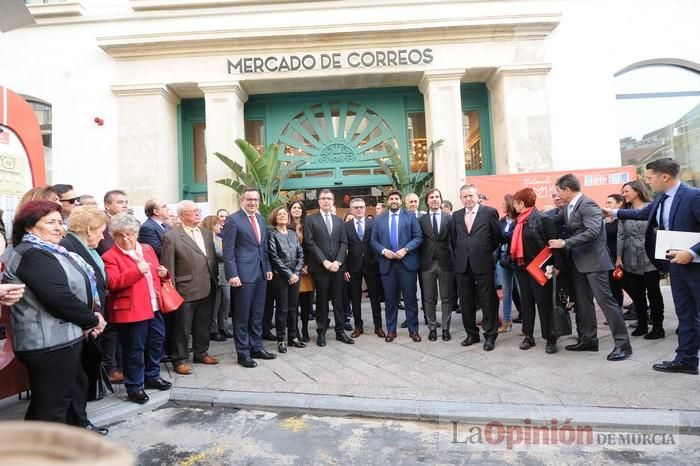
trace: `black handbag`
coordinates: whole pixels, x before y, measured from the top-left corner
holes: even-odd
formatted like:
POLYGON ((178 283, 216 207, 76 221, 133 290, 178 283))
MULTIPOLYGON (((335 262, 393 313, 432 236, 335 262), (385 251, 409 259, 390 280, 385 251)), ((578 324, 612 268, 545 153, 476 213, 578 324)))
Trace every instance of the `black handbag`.
POLYGON ((553 310, 552 331, 555 337, 560 337, 570 335, 572 334, 572 323, 570 313, 558 298, 556 278, 556 268, 553 271, 553 285, 552 289, 553 299, 553 310))
POLYGON ((102 357, 102 352, 99 348, 95 339, 90 337, 84 343, 82 355, 82 365, 88 378, 88 392, 87 401, 94 401, 99 400, 114 393, 114 390, 109 380, 107 372, 101 361, 102 357))

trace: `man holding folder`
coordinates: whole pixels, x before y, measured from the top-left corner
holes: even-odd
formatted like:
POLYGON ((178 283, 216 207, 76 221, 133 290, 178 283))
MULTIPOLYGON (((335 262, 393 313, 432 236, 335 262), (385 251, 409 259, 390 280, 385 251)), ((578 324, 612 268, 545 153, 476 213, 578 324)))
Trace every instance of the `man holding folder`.
POLYGON ((700 242, 692 245, 687 249, 676 249, 667 251, 666 257, 669 261, 656 259, 655 255, 657 230, 664 230, 700 233, 700 190, 683 184, 679 179, 680 165, 673 158, 663 158, 646 164, 646 178, 651 187, 657 194, 653 202, 642 209, 633 210, 629 209, 611 210, 605 208, 605 213, 621 219, 648 220, 648 226, 645 239, 645 248, 648 256, 657 267, 669 272, 674 303, 679 322, 679 343, 674 361, 665 361, 653 365, 653 369, 658 371, 693 374, 698 375, 698 352, 700 348, 700 263, 692 262, 700 253, 700 242))

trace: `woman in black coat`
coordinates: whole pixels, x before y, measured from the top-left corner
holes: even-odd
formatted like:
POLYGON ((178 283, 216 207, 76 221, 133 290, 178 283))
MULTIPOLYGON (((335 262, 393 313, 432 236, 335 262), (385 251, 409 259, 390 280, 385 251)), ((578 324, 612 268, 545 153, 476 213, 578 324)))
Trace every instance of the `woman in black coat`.
MULTIPOLYGON (((542 336, 547 342, 545 351, 549 354, 557 352, 556 339, 552 330, 553 301, 552 290, 552 283, 549 279, 542 285, 525 269, 548 243, 549 240, 557 237, 557 231, 552 219, 542 214, 535 206, 537 196, 533 188, 525 188, 514 193, 514 206, 518 214, 510 248, 511 256, 516 266, 516 275, 520 289, 521 309, 523 318, 522 331, 525 336, 519 347, 524 351, 536 345, 533 335, 536 305, 540 319, 542 336)), ((556 268, 562 268, 563 262, 560 251, 552 251, 553 263, 556 268)))

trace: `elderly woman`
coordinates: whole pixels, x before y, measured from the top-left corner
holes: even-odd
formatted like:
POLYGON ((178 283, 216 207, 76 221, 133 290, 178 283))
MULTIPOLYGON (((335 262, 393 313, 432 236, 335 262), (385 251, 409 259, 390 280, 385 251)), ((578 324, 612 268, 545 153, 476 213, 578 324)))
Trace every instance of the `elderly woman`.
POLYGON ((273 227, 270 231, 268 239, 268 252, 273 273, 273 277, 270 284, 274 298, 277 304, 276 321, 276 335, 278 343, 278 352, 287 353, 287 346, 284 335, 288 333, 288 341, 290 346, 301 348, 307 346, 298 339, 296 328, 301 269, 303 265, 304 255, 295 231, 286 229, 290 219, 288 210, 284 207, 277 207, 270 215, 270 223, 273 227))
POLYGON ((86 333, 94 337, 102 332, 106 324, 100 312, 101 303, 97 287, 95 272, 82 258, 59 245, 63 233, 61 209, 57 203, 49 201, 28 201, 15 215, 12 237, 14 248, 4 256, 6 268, 3 281, 11 283, 24 283, 26 287, 23 297, 11 307, 10 315, 13 331, 13 350, 28 370, 32 395, 25 419, 55 422, 84 427, 105 435, 108 431, 92 425, 84 416, 86 406, 87 378, 81 366, 81 354, 86 333))
MULTIPOLYGON (((68 233, 59 244, 69 251, 78 254, 85 262, 91 266, 95 273, 97 290, 101 303, 106 303, 107 287, 104 263, 95 249, 102 238, 106 227, 107 217, 105 213, 92 206, 86 207, 75 207, 72 211, 68 220, 68 233)), ((101 370, 99 366, 102 353, 96 340, 88 340, 83 347, 83 355, 82 360, 83 368, 88 376, 90 386, 88 396, 88 401, 99 399, 95 392, 94 388, 101 370)), ((105 317, 103 305, 102 313, 105 317)))
MULTIPOLYGON (((206 217, 202 220, 202 227, 212 233, 219 271, 219 276, 212 317, 212 322, 210 330, 210 340, 215 341, 225 341, 229 338, 233 337, 233 334, 227 330, 227 322, 230 311, 230 287, 225 277, 223 258, 223 242, 219 235, 223 227, 219 217, 210 215, 206 217)), ((219 209, 218 213, 223 212, 227 212, 223 209, 219 209)))
POLYGON ((140 224, 136 218, 127 214, 117 214, 110 219, 109 232, 116 244, 102 256, 107 274, 107 282, 110 295, 107 306, 110 323, 115 324, 122 348, 124 373, 128 399, 139 404, 145 404, 149 399, 143 388, 167 390, 173 385, 160 377, 160 361, 164 344, 165 328, 159 302, 161 287, 161 279, 167 275, 167 270, 161 266, 151 246, 136 242, 140 224))

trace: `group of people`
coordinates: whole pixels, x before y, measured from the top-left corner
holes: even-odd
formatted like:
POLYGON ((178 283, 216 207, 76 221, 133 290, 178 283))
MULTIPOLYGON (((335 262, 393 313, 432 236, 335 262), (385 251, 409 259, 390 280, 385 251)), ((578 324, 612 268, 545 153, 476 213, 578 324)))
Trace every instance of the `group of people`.
POLYGON ((659 270, 669 271, 679 324, 679 344, 676 359, 653 365, 655 370, 698 374, 699 266, 692 261, 700 251, 700 242, 687 250, 670 250, 666 262, 654 259, 655 233, 660 229, 700 232, 700 191, 679 182, 679 165, 670 158, 648 164, 646 176, 657 195, 651 203, 644 183, 634 181, 622 186, 624 206, 612 205, 602 209, 583 193, 575 175, 564 175, 556 181, 555 207, 542 213, 536 208, 536 191, 526 187, 507 197, 504 218, 484 202, 475 185, 462 185, 459 194, 463 208, 455 211, 437 187, 425 193, 426 212, 418 211, 419 197, 391 191, 375 217, 368 216, 363 198, 350 199, 347 222, 333 214, 334 196, 328 188, 318 191, 319 212, 308 215, 301 200, 275 209, 267 220, 260 213, 260 192, 249 187, 240 195, 240 209, 231 214, 224 210, 203 219, 198 205, 186 200, 177 205, 177 224, 172 222, 167 204, 153 198, 143 206, 148 219, 141 224, 130 212, 126 193, 118 189, 106 193, 103 210, 82 203, 69 184, 34 190, 19 204, 13 223, 12 246, 2 258, 5 265, 0 303, 10 305, 14 352, 28 369, 33 397, 25 418, 69 423, 107 434, 87 420, 86 351, 99 351, 112 382, 124 381, 129 401, 147 403, 146 389, 168 390, 172 384, 160 376, 161 361, 170 360, 177 375, 192 375, 188 343, 191 336, 192 363, 212 365, 220 362, 209 353, 210 341, 233 337, 238 365, 253 369, 258 361, 277 358, 263 344, 265 309, 274 304, 274 336, 281 355, 310 341, 309 320, 315 311, 317 347, 326 347, 332 302, 335 340, 350 345, 365 332, 360 303, 367 286, 375 335, 389 343, 396 339, 400 308, 404 309, 409 338, 420 343, 418 289, 430 340, 450 341, 451 313, 458 309, 466 335, 461 346, 483 342, 484 351, 494 350, 498 333, 511 331, 511 302, 517 289, 523 338, 519 346, 524 351, 536 346, 534 330, 537 313, 546 354, 559 351, 553 325, 554 299, 558 299, 551 280, 542 280, 526 269, 546 246, 552 250, 548 275, 556 277, 575 308, 578 341, 565 347, 569 351, 599 351, 594 298, 602 310, 615 342, 607 360, 621 361, 633 354, 619 299, 614 298, 610 272, 616 263, 624 272, 621 288, 630 293, 639 317, 634 336, 663 339, 663 302, 659 289, 659 270), (172 313, 164 313, 162 286, 169 279, 185 301, 172 313), (495 271, 499 266, 505 313, 500 320, 495 271), (607 242, 610 220, 618 222, 613 255, 607 242), (351 306, 354 322, 351 335, 346 334, 346 302, 351 306), (648 331, 647 296, 650 301, 652 330, 648 331), (226 326, 232 316, 232 333, 226 326))

